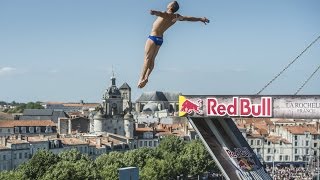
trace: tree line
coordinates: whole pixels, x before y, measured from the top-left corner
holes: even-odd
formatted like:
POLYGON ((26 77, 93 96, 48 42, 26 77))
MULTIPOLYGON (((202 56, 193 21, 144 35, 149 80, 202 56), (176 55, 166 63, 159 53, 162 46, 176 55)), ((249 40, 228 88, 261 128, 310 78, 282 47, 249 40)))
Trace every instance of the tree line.
POLYGON ((123 152, 114 151, 100 156, 93 160, 87 155, 83 154, 76 150, 64 151, 57 155, 49 151, 41 150, 36 153, 30 160, 25 163, 20 165, 17 169, 10 171, 5 171, 0 173, 0 179, 19 180, 17 179, 48 180, 56 179, 59 180, 71 179, 75 180, 90 179, 100 179, 115 180, 119 178, 118 169, 124 167, 139 167, 139 179, 146 180, 166 180, 175 179, 180 175, 185 175, 183 177, 200 175, 205 172, 213 171, 217 171, 215 164, 203 145, 200 140, 194 140, 187 142, 175 136, 169 136, 162 139, 158 147, 154 148, 141 148, 123 152))
POLYGON ((36 102, 20 103, 16 103, 14 100, 13 102, 8 104, 3 104, 6 103, 2 101, 3 106, 4 105, 8 105, 15 106, 15 107, 10 109, 8 108, 4 109, 3 112, 8 113, 21 113, 25 110, 23 109, 44 109, 44 108, 41 104, 41 102, 36 102))

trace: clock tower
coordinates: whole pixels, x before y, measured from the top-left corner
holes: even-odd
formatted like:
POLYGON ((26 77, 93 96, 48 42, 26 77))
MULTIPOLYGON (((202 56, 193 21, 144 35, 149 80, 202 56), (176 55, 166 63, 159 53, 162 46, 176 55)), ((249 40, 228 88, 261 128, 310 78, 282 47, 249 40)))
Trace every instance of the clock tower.
POLYGON ((123 102, 120 91, 117 87, 116 84, 116 79, 113 73, 113 75, 111 78, 111 86, 107 88, 103 96, 103 108, 106 115, 106 116, 110 116, 119 115, 123 114, 123 102))

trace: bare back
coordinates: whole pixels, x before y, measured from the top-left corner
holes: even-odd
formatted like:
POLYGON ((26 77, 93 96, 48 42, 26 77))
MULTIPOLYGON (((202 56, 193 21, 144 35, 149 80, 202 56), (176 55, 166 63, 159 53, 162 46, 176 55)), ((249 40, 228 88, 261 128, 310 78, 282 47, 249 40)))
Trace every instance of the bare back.
POLYGON ((174 19, 180 16, 181 15, 177 14, 166 13, 162 16, 158 16, 156 20, 154 22, 152 27, 151 34, 149 35, 158 36, 162 37, 165 31, 175 23, 174 19))

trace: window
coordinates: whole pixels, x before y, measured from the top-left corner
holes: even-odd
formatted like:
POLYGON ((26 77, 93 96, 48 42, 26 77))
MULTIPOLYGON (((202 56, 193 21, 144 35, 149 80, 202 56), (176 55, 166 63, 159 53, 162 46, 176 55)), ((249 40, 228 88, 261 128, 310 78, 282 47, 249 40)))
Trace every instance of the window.
POLYGON ((51 126, 46 126, 45 134, 46 133, 51 133, 52 131, 52 130, 51 126))
POLYGON ((295 154, 298 154, 298 149, 295 149, 295 154))
POLYGON ((271 161, 272 156, 267 156, 267 161, 271 161))
POLYGON ((34 127, 29 127, 29 133, 34 133, 34 127))
POLYGON ((140 147, 144 146, 142 145, 142 141, 139 142, 139 147, 140 147))
POLYGON ((257 148, 257 153, 260 153, 261 152, 261 148, 257 148))
POLYGON ((19 153, 19 159, 22 159, 22 153, 19 153))
POLYGON ((15 133, 19 133, 19 127, 15 127, 14 129, 15 133))
POLYGON ((284 160, 282 159, 282 155, 280 155, 279 158, 280 161, 284 160))
POLYGON ((298 146, 298 142, 295 142, 295 146, 298 146))
POLYGON ((287 161, 289 161, 289 156, 287 154, 285 157, 286 162, 287 161))
POLYGON ((306 149, 306 154, 309 155, 309 149, 306 149))
POLYGON ((144 141, 144 146, 147 146, 147 141, 144 141))
POLYGON ((28 158, 28 153, 26 151, 24 154, 24 158, 28 159, 26 158, 28 158))
POLYGON ((149 141, 149 146, 152 147, 152 141, 149 141))
POLYGON ((306 141, 306 146, 309 146, 309 141, 306 141))
POLYGON ((294 140, 298 140, 298 138, 296 134, 294 137, 294 140))
POLYGON ((17 156, 15 152, 13 155, 13 159, 16 159, 17 156))
POLYGON ((26 127, 21 127, 21 131, 22 133, 26 133, 26 127))
POLYGON ((299 156, 295 156, 295 161, 298 161, 299 160, 299 156))
POLYGON ((271 148, 268 148, 267 151, 269 153, 271 153, 271 148))
POLYGON ((0 128, 0 133, 2 133, 2 128, 0 128))
POLYGON ((41 128, 40 127, 36 127, 36 133, 41 133, 41 128))
POLYGON ((6 160, 6 155, 3 155, 3 160, 6 160))
POLYGON ((314 143, 314 147, 317 147, 317 143, 314 143))
POLYGON ((254 141, 252 139, 250 142, 250 145, 253 145, 254 143, 254 141))
POLYGON ((9 134, 11 131, 11 129, 6 130, 8 131, 9 134))
POLYGON ((257 145, 260 145, 260 140, 257 140, 257 145))

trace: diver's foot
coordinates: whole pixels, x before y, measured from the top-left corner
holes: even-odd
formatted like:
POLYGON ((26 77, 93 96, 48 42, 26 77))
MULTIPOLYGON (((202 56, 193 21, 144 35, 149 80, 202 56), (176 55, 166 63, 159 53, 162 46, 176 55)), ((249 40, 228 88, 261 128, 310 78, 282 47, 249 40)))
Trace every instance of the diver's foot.
POLYGON ((147 84, 148 80, 149 79, 145 79, 141 81, 139 81, 138 88, 142 88, 147 84))

